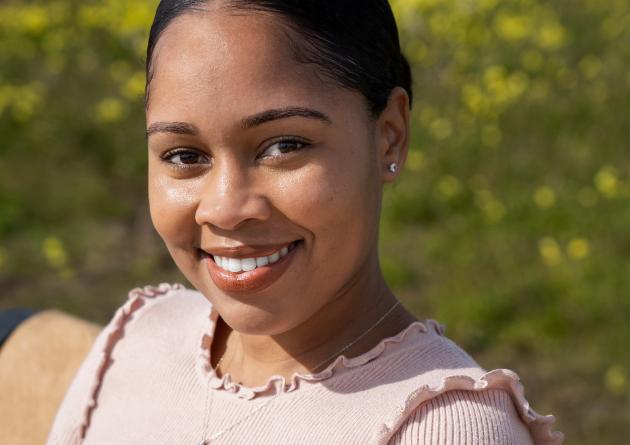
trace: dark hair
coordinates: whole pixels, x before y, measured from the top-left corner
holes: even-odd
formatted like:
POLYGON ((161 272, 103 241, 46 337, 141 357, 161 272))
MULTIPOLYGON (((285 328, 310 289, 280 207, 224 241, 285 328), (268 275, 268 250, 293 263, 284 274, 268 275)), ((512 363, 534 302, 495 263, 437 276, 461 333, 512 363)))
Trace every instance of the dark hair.
POLYGON ((150 32, 147 53, 147 90, 153 75, 152 57, 155 46, 162 33, 173 19, 188 11, 203 10, 200 6, 211 1, 224 1, 225 6, 238 10, 270 13, 280 16, 284 21, 301 38, 294 42, 296 57, 299 61, 316 65, 321 73, 343 87, 358 91, 364 95, 373 116, 378 116, 384 109, 392 89, 398 86, 404 88, 412 101, 412 81, 409 63, 401 51, 396 23, 388 0, 160 0, 150 32))

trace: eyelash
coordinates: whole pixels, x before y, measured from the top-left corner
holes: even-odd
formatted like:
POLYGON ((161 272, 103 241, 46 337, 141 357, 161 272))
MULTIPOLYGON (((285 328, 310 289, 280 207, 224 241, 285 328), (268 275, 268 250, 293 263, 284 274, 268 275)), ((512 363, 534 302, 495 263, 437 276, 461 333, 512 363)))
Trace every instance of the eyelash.
MULTIPOLYGON (((199 158, 203 157, 207 158, 205 154, 199 153, 197 150, 184 148, 178 148, 171 150, 160 157, 165 162, 176 168, 185 169, 193 168, 198 166, 201 164, 198 162, 190 164, 182 163, 178 163, 172 162, 172 158, 178 155, 187 154, 192 154, 198 156, 199 158)), ((209 160, 208 158, 208 162, 204 162, 204 164, 210 164, 209 160)))
MULTIPOLYGON (((201 163, 198 162, 189 164, 172 162, 172 158, 178 155, 187 154, 197 155, 199 157, 207 157, 206 155, 198 152, 197 150, 184 148, 177 148, 167 152, 160 158, 165 162, 176 168, 183 169, 188 169, 198 167, 201 163)), ((296 152, 308 147, 310 144, 302 139, 294 137, 287 137, 278 139, 269 144, 263 151, 263 152, 278 144, 295 144, 297 147, 279 155, 261 156, 260 159, 269 159, 280 158, 289 153, 296 152)), ((203 164, 211 164, 210 160, 208 158, 208 162, 203 162, 203 164)))
POLYGON ((266 147, 263 151, 264 152, 268 150, 272 147, 278 144, 292 144, 297 145, 297 147, 279 155, 273 155, 261 157, 264 159, 279 158, 288 153, 296 152, 304 149, 308 147, 309 143, 304 140, 300 138, 294 137, 284 137, 279 139, 274 140, 269 144, 266 147))

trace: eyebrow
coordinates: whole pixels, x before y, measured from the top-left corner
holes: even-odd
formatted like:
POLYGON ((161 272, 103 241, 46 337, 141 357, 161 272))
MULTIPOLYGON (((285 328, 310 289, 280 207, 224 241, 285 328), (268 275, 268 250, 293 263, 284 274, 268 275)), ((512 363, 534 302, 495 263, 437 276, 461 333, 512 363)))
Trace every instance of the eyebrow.
POLYGON ((160 133, 167 133, 182 134, 197 135, 199 131, 196 126, 188 123, 182 122, 157 122, 150 125, 146 132, 147 138, 153 134, 160 133))
POLYGON ((302 107, 285 107, 285 108, 265 110, 265 111, 243 119, 240 123, 240 128, 247 129, 275 120, 293 117, 300 117, 316 119, 328 124, 332 123, 331 119, 329 118, 323 113, 319 111, 302 107))
MULTIPOLYGON (((314 119, 321 121, 327 124, 333 123, 330 118, 320 111, 302 107, 284 107, 286 108, 271 109, 242 119, 239 123, 239 128, 244 129, 249 129, 271 121, 293 117, 300 117, 314 119)), ((157 122, 150 125, 146 132, 147 138, 152 135, 158 133, 169 133, 195 135, 199 134, 199 130, 195 125, 184 122, 157 122)))

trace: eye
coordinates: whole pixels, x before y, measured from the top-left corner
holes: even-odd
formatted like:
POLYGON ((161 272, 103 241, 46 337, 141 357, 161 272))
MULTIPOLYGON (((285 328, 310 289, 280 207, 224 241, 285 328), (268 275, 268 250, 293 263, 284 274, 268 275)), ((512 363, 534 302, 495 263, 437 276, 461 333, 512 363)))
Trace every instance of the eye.
POLYGON ((199 164, 209 164, 210 162, 209 158, 205 155, 196 151, 188 149, 176 149, 166 153, 162 157, 163 160, 176 166, 185 168, 191 166, 199 164))
POLYGON ((276 142, 269 146, 261 153, 260 158, 269 158, 278 157, 288 153, 300 150, 304 148, 308 145, 306 142, 300 140, 294 139, 285 139, 276 142))

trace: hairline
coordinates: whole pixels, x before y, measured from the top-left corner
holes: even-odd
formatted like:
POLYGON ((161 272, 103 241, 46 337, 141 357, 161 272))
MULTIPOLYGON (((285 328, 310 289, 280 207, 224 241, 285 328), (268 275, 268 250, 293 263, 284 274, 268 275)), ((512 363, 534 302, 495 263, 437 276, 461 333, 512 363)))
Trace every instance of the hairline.
POLYGON ((150 86, 154 76, 154 66, 159 54, 158 48, 163 34, 172 24, 177 19, 189 13, 211 13, 223 9, 231 15, 237 16, 256 15, 263 15, 280 22, 282 26, 281 32, 285 35, 287 43, 296 62, 306 65, 315 65, 314 74, 322 84, 339 87, 354 92, 358 92, 363 99, 370 118, 375 119, 376 117, 371 109, 369 101, 361 91, 344 84, 338 79, 321 69, 321 66, 308 58, 309 51, 318 51, 317 47, 310 43, 291 21, 281 14, 272 12, 255 5, 237 4, 237 1, 229 0, 213 0, 211 7, 208 0, 203 0, 202 4, 207 7, 192 6, 185 9, 178 15, 172 18, 156 37, 151 57, 147 62, 147 79, 145 87, 145 113, 148 109, 150 98, 150 86))

